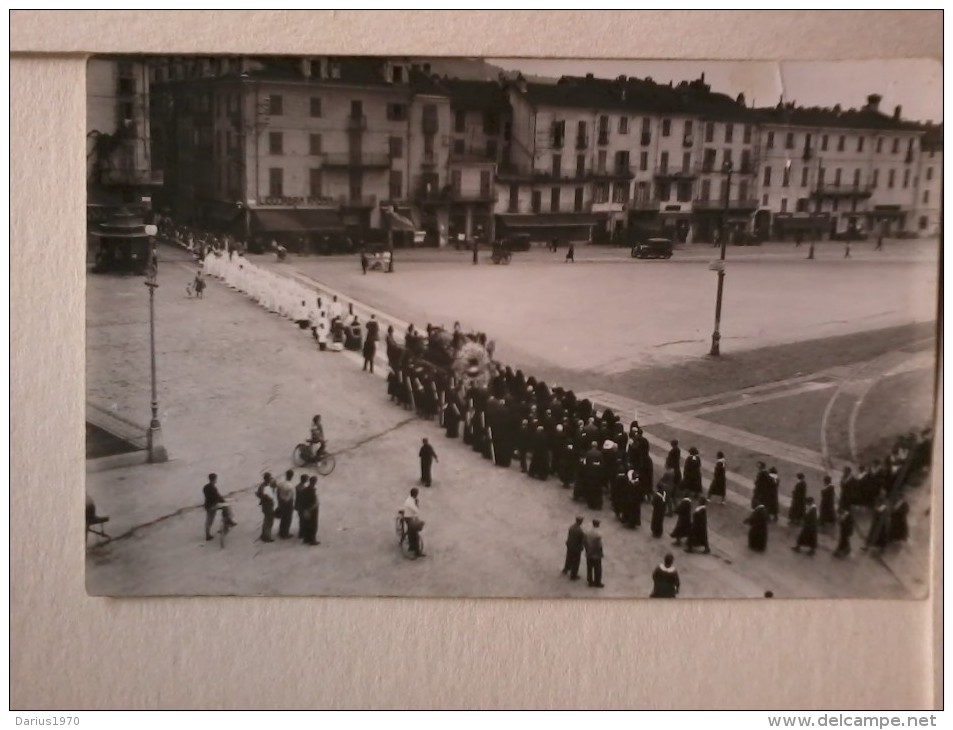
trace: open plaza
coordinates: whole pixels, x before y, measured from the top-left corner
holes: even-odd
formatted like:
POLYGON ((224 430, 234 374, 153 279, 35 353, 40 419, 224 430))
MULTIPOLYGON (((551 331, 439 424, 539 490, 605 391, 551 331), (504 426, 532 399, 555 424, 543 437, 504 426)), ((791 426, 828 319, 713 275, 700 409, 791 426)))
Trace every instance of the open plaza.
MULTIPOLYGON (((627 248, 577 245, 575 263, 541 246, 515 255, 508 266, 493 265, 484 250, 475 266, 468 251, 396 250, 394 273, 362 272, 357 256, 248 256, 248 261, 325 298, 337 294, 365 323, 370 314, 402 335, 411 322, 421 331, 429 324, 485 332, 495 343, 495 360, 572 391, 643 426, 659 476, 671 438, 700 451, 706 489, 717 450, 726 456, 729 500, 708 506, 711 555, 674 553, 685 597, 911 597, 925 594, 929 560, 929 485, 910 490, 910 539, 875 555, 860 550, 870 520, 860 516, 851 556, 832 561, 837 530, 822 532, 818 552, 812 557, 790 551, 799 531, 784 518, 796 472, 805 473, 809 494, 817 499, 823 476, 886 454, 895 438, 933 423, 938 242, 889 240, 881 252, 871 243, 854 243, 847 259, 844 243, 824 242, 809 261, 806 247, 791 243, 729 248, 722 321, 721 358, 708 356, 714 316, 716 250, 707 245, 678 245, 671 261, 633 260, 627 248), (757 461, 778 467, 783 518, 771 526, 767 552, 749 551, 745 524, 757 461)), ((162 594, 401 595, 592 597, 593 592, 561 575, 566 531, 576 516, 601 519, 605 552, 603 597, 644 597, 652 591, 652 571, 672 548, 669 517, 663 538, 621 526, 607 507, 598 513, 572 501, 556 480, 532 481, 515 468, 498 469, 439 428, 388 401, 384 365, 373 375, 362 371, 360 353, 320 351, 310 332, 259 306, 246 295, 211 277, 201 301, 186 292, 199 267, 189 253, 169 243, 160 245, 155 309, 159 413, 169 462, 89 471, 86 489, 110 520, 111 543, 88 550, 87 584, 91 594, 162 594), (257 488, 263 472, 283 474, 315 413, 320 413, 337 469, 318 480, 320 546, 303 548, 297 540, 261 543, 257 488), (426 436, 437 450, 433 487, 420 490, 428 558, 408 561, 394 537, 394 514, 419 479, 418 448, 426 436), (203 537, 202 487, 214 472, 239 521, 224 549, 203 537)), ((90 407, 145 424, 149 416, 149 311, 142 278, 92 274, 88 277, 87 388, 90 407)))

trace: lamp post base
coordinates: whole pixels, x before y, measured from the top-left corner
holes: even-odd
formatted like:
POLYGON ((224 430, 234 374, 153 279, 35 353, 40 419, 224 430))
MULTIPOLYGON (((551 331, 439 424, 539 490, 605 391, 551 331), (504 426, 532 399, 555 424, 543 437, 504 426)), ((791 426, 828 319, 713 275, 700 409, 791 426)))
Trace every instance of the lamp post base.
POLYGON ((716 332, 712 336, 712 342, 710 352, 710 356, 715 357, 720 357, 720 334, 716 332))
POLYGON ((160 422, 156 419, 150 423, 147 437, 148 463, 163 463, 168 461, 168 453, 162 442, 162 434, 160 422))

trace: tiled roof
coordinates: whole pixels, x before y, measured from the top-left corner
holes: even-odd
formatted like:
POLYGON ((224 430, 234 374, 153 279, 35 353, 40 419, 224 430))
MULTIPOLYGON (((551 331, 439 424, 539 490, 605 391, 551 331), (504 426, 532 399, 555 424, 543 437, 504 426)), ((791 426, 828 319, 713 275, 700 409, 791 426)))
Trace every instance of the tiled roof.
POLYGON ((647 79, 621 77, 615 80, 584 77, 572 77, 564 76, 555 84, 525 83, 525 95, 530 102, 538 106, 577 107, 599 110, 606 110, 695 115, 711 119, 729 119, 743 121, 752 118, 751 111, 738 101, 724 94, 710 92, 710 87, 701 80, 673 85, 663 85, 647 79))
POLYGON ((807 108, 789 105, 770 108, 761 108, 754 110, 760 122, 766 124, 791 125, 796 126, 905 131, 922 129, 922 125, 866 108, 845 110, 814 107, 807 108))

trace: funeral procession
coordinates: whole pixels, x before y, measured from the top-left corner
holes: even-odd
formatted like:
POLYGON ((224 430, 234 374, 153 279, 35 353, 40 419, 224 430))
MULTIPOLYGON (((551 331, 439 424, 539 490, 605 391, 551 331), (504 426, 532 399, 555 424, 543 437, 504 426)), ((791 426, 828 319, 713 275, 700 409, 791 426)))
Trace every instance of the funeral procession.
POLYGON ((928 592, 935 497, 934 443, 941 227, 942 107, 911 107, 899 84, 876 75, 847 84, 840 104, 784 89, 769 98, 719 70, 639 68, 622 75, 580 60, 576 76, 540 61, 316 56, 96 56, 88 64, 87 204, 86 585, 91 595, 265 595, 595 598, 921 598, 928 592))

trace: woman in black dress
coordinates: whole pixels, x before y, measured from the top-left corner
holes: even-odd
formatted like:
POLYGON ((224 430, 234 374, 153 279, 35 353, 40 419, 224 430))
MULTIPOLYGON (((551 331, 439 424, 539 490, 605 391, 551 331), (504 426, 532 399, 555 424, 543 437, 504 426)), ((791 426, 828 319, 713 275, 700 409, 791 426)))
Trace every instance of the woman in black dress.
POLYGON ((799 524, 804 518, 807 507, 807 487, 803 473, 796 474, 797 481, 792 492, 791 502, 788 513, 788 521, 792 524, 799 524))
POLYGON ((701 495, 703 487, 702 484, 701 461, 697 447, 691 447, 689 450, 689 456, 685 459, 683 471, 682 489, 688 492, 692 495, 701 495))
POLYGON ((749 525, 748 542, 749 549, 759 552, 765 552, 768 538, 768 528, 769 516, 765 505, 760 504, 753 510, 751 514, 743 523, 749 525))
POLYGON ((708 498, 719 497, 724 505, 726 496, 726 462, 723 452, 718 451, 713 471, 713 477, 708 492, 708 498))

